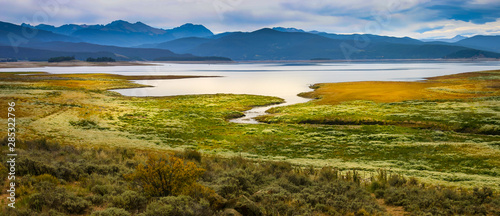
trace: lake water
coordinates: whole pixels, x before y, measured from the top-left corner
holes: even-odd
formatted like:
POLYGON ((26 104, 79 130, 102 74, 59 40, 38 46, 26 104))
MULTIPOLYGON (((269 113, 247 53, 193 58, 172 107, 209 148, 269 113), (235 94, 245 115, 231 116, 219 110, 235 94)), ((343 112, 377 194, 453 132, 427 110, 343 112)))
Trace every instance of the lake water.
MULTIPOLYGON (((334 63, 245 63, 223 64, 184 64, 164 63, 148 66, 81 67, 54 67, 32 68, 12 68, 0 69, 0 71, 42 71, 52 73, 107 73, 127 75, 195 75, 218 76, 222 77, 164 80, 147 80, 135 81, 138 83, 153 86, 144 88, 112 90, 127 96, 165 96, 195 94, 211 94, 222 93, 249 94, 275 96, 285 99, 286 103, 279 105, 287 105, 309 101, 296 95, 301 92, 311 91, 308 86, 316 83, 362 81, 414 81, 429 77, 474 71, 500 69, 500 61, 487 61, 485 62, 388 62, 382 63, 364 62, 348 63, 344 62, 334 63)), ((259 107, 246 112, 246 117, 235 120, 232 122, 247 123, 257 123, 252 117, 264 114, 269 107, 259 107)))

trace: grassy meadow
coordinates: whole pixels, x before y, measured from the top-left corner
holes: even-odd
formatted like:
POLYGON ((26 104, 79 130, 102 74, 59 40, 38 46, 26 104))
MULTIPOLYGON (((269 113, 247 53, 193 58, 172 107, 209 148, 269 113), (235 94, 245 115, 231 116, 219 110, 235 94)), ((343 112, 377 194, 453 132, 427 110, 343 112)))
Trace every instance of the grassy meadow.
MULTIPOLYGON (((6 119, 8 102, 16 101, 16 130, 20 145, 20 177, 19 208, 14 211, 4 209, 3 215, 30 215, 34 214, 57 215, 162 215, 154 209, 163 209, 171 215, 382 215, 440 215, 473 214, 496 215, 500 210, 500 71, 483 71, 431 78, 417 82, 363 82, 319 84, 312 86, 314 90, 300 95, 318 99, 305 103, 271 109, 267 115, 258 118, 265 124, 234 124, 227 120, 241 116, 251 107, 282 103, 283 99, 266 96, 222 94, 161 97, 124 97, 107 89, 143 87, 129 80, 192 78, 176 76, 152 77, 124 76, 105 74, 49 74, 41 72, 23 73, 0 73, 0 107, 2 119, 6 119), (149 193, 139 172, 142 163, 147 165, 151 155, 181 158, 176 163, 187 170, 196 170, 193 165, 204 170, 189 173, 190 185, 178 185, 164 193, 149 193), (60 188, 55 195, 75 202, 66 204, 61 200, 48 201, 49 188, 60 188), (184 210, 172 206, 183 206, 184 210)), ((0 135, 6 138, 7 130, 1 128, 0 135)), ((1 146, 6 153, 5 140, 1 146)))

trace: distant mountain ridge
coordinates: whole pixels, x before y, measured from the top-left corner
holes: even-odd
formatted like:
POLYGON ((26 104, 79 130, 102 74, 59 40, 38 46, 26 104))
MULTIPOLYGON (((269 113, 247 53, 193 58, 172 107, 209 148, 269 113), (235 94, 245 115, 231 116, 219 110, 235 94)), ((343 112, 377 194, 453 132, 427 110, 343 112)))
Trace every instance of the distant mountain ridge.
POLYGON ((82 41, 104 45, 109 45, 130 47, 148 43, 159 43, 185 37, 208 37, 213 36, 213 33, 208 29, 202 25, 197 25, 190 23, 171 29, 161 29, 152 27, 141 22, 132 23, 121 20, 117 20, 105 25, 83 25, 69 24, 56 27, 51 25, 41 24, 34 26, 22 23, 22 26, 43 30, 76 38, 82 41))
POLYGON ((161 29, 152 27, 141 22, 132 23, 121 20, 117 20, 105 25, 82 25, 68 24, 57 27, 43 24, 32 26, 25 24, 21 26, 0 21, 0 45, 4 51, 8 45, 12 45, 12 39, 9 35, 22 35, 32 31, 37 33, 27 38, 20 38, 20 42, 10 48, 23 47, 20 53, 5 52, 0 56, 23 59, 44 59, 57 53, 73 53, 77 56, 93 55, 98 53, 121 60, 149 60, 182 59, 186 58, 197 59, 218 59, 222 57, 238 60, 301 60, 322 59, 326 60, 375 59, 429 59, 452 58, 499 58, 500 48, 500 36, 476 36, 460 40, 456 37, 457 42, 433 41, 427 42, 407 37, 396 37, 366 34, 338 34, 315 31, 306 32, 302 29, 278 27, 261 29, 251 32, 226 32, 214 35, 211 31, 202 25, 188 23, 172 29, 161 29), (37 56, 32 54, 42 55, 45 50, 45 56, 37 56))
MULTIPOLYGON (((51 57, 66 56, 73 56, 79 60, 84 60, 89 57, 97 58, 100 57, 110 57, 117 60, 128 61, 151 61, 156 59, 178 61, 203 61, 207 60, 212 61, 230 61, 230 59, 222 57, 206 56, 197 56, 190 54, 177 54, 168 50, 151 48, 147 49, 137 48, 131 48, 115 46, 109 46, 82 42, 85 38, 80 39, 73 36, 64 35, 44 30, 43 29, 53 30, 51 26, 45 25, 38 25, 39 29, 33 29, 33 27, 25 24, 22 26, 4 22, 0 22, 0 58, 11 58, 20 60, 45 61, 51 57)), ((71 35, 84 29, 91 31, 100 30, 114 33, 121 32, 132 39, 139 34, 153 34, 157 33, 161 34, 163 30, 159 31, 140 22, 132 24, 124 21, 117 21, 104 26, 88 26, 84 27, 76 25, 62 25, 59 29, 63 28, 67 30, 68 28, 77 29, 71 35)), ((181 34, 189 31, 192 24, 174 31, 181 34)), ((202 32, 198 34, 206 35, 208 32, 202 32)), ((202 29, 198 25, 198 32, 202 29)), ((115 37, 115 40, 123 40, 123 38, 119 39, 115 37)))
POLYGON ((495 35, 488 36, 482 35, 479 35, 475 36, 458 41, 456 44, 463 46, 466 46, 471 48, 484 50, 494 52, 500 52, 500 37, 499 35, 493 36, 495 35))
POLYGON ((41 30, 32 31, 28 31, 21 26, 5 22, 0 22, 0 43, 5 44, 16 46, 27 42, 28 41, 36 41, 40 42, 55 41, 77 42, 82 41, 78 39, 64 35, 57 34, 49 31, 41 30))
POLYGON ((322 59, 338 59, 342 60, 351 59, 427 59, 450 58, 496 58, 496 54, 453 44, 444 43, 440 44, 427 43, 407 37, 400 38, 374 35, 342 35, 323 33, 310 33, 293 29, 276 29, 265 28, 252 32, 239 32, 227 33, 219 37, 209 38, 184 38, 158 44, 152 47, 173 50, 179 53, 188 53, 205 56, 211 55, 228 57, 235 60, 299 60, 322 59), (365 46, 356 45, 356 40, 362 40, 368 40, 365 46))
POLYGON ((451 38, 446 38, 430 39, 423 39, 420 41, 427 42, 441 42, 454 43, 464 39, 469 38, 461 35, 456 35, 455 37, 451 38))
POLYGON ((157 60, 166 61, 232 61, 229 58, 213 56, 197 56, 190 54, 177 54, 165 49, 143 48, 133 48, 101 45, 85 43, 59 42, 55 41, 53 42, 29 43, 20 47, 15 50, 10 46, 4 46, 0 45, 0 58, 12 58, 20 60, 41 61, 47 61, 50 57, 69 56, 73 56, 78 60, 85 60, 90 57, 94 58, 105 57, 110 57, 120 61, 153 61, 157 60))

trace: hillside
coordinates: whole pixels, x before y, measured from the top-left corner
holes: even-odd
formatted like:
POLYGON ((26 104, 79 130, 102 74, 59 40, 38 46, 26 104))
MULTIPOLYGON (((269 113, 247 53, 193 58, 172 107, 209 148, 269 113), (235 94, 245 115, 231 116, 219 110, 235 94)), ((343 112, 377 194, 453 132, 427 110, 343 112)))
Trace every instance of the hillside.
POLYGON ((154 44, 152 47, 163 49, 167 49, 178 53, 185 53, 194 48, 204 43, 206 43, 210 41, 210 39, 205 38, 193 37, 190 37, 186 38, 182 38, 171 41, 163 42, 165 43, 154 44))
POLYGON ((19 44, 23 44, 29 41, 38 41, 42 42, 51 41, 58 41, 77 42, 81 40, 75 38, 63 35, 53 33, 48 31, 42 30, 31 31, 25 27, 5 22, 0 22, 0 43, 5 44, 11 44, 15 45, 19 44))
POLYGON ((112 53, 122 60, 152 60, 156 58, 165 57, 192 57, 192 55, 179 55, 172 52, 168 50, 161 49, 141 48, 132 48, 112 46, 108 46, 86 43, 52 42, 46 43, 35 43, 29 44, 29 47, 34 48, 47 50, 54 51, 60 51, 71 50, 74 52, 108 52, 112 53))
POLYGON ((370 42, 366 46, 362 47, 358 46, 352 35, 330 35, 326 37, 316 34, 300 32, 285 32, 268 29, 263 29, 248 33, 231 33, 216 39, 213 39, 189 49, 179 49, 179 47, 190 47, 182 44, 186 41, 172 41, 165 47, 174 48, 189 53, 206 56, 210 55, 221 56, 225 56, 237 60, 293 60, 324 59, 429 59, 442 58, 458 51, 469 49, 464 47, 450 44, 441 44, 425 43, 408 38, 396 38, 377 36, 371 36, 370 42))
POLYGON ((85 60, 90 57, 94 58, 103 57, 110 57, 120 61, 151 61, 155 60, 168 61, 230 61, 232 59, 209 56, 210 57, 196 56, 189 54, 177 54, 165 49, 141 48, 131 48, 111 46, 106 46, 86 43, 56 42, 46 42, 42 43, 30 43, 23 47, 18 47, 16 50, 9 46, 0 46, 0 58, 12 58, 20 60, 45 61, 51 57, 68 56, 73 56, 78 60, 85 60))
POLYGON ((8 46, 0 46, 0 58, 13 58, 19 60, 42 61, 47 61, 49 58, 63 56, 73 56, 79 60, 84 60, 90 57, 110 57, 115 58, 119 60, 124 60, 112 53, 108 52, 79 52, 57 51, 52 51, 48 50, 36 49, 22 47, 18 47, 17 50, 12 49, 12 47, 8 46))
POLYGON ((494 52, 500 52, 500 36, 491 36, 479 35, 473 37, 464 39, 457 42, 455 44, 472 48, 494 52))

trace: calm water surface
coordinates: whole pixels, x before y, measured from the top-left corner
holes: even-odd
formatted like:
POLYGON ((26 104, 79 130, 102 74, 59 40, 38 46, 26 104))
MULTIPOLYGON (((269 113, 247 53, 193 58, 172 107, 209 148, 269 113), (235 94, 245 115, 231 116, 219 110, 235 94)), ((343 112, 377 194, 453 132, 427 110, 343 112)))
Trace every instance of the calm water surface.
MULTIPOLYGON (((151 66, 124 66, 102 67, 57 67, 0 69, 0 71, 43 71, 53 73, 107 73, 127 75, 196 75, 219 76, 223 77, 168 80, 147 80, 135 81, 138 83, 153 86, 144 88, 112 90, 127 96, 165 96, 195 94, 211 94, 222 93, 249 94, 275 96, 285 99, 286 103, 279 105, 287 105, 304 102, 309 100, 296 95, 301 92, 311 91, 308 86, 315 83, 334 82, 367 81, 410 81, 419 80, 428 77, 483 70, 500 69, 500 62, 496 61, 488 62, 415 62, 393 63, 265 63, 213 64, 182 64, 164 63, 151 66)), ((246 112, 246 117, 232 121, 243 123, 258 123, 251 118, 262 114, 271 107, 259 107, 246 112)))

